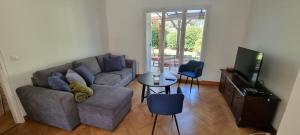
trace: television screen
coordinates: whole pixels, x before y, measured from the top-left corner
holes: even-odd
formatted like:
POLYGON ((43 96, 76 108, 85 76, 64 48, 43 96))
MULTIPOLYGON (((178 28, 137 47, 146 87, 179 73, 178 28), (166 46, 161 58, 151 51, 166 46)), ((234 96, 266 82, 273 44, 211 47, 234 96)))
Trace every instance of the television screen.
POLYGON ((247 48, 239 47, 238 50, 235 63, 235 68, 234 66, 235 71, 239 73, 245 80, 249 82, 249 84, 253 87, 255 87, 259 74, 263 58, 263 53, 248 49, 247 48))

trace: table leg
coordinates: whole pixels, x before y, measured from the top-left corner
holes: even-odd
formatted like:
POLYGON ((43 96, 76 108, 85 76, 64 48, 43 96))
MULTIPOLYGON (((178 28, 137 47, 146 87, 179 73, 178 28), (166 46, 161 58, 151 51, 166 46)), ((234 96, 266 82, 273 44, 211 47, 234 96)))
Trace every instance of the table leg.
POLYGON ((147 86, 146 90, 147 88, 147 94, 146 92, 147 96, 145 97, 147 97, 151 94, 151 90, 149 86, 147 86))
POLYGON ((170 94, 170 86, 166 86, 165 89, 166 94, 170 94))
POLYGON ((182 75, 180 74, 179 80, 178 83, 178 87, 180 87, 180 83, 182 75))
POLYGON ((145 91, 146 87, 147 86, 143 85, 141 99, 141 103, 143 103, 144 99, 145 91))

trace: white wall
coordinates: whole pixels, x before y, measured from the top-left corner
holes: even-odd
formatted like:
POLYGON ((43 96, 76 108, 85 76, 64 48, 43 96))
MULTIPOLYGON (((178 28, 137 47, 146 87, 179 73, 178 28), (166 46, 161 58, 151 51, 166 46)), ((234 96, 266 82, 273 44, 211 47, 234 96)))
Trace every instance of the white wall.
POLYGON ((205 65, 204 75, 203 80, 219 81, 220 72, 219 69, 227 66, 231 66, 234 64, 237 47, 238 46, 243 44, 245 30, 247 24, 250 7, 250 0, 129 0, 125 1, 115 0, 107 0, 106 2, 108 31, 109 35, 109 42, 110 50, 114 53, 125 54, 138 61, 138 65, 139 73, 143 73, 145 71, 146 63, 146 51, 145 46, 146 36, 145 31, 146 27, 145 15, 145 11, 153 9, 170 8, 207 8, 208 12, 206 44, 204 48, 205 56, 204 55, 205 65))
POLYGON ((248 46, 250 48, 262 51, 265 53, 265 58, 262 67, 260 78, 265 81, 265 85, 272 91, 281 98, 281 102, 278 109, 273 125, 277 129, 279 126, 282 116, 284 112, 292 90, 297 74, 298 70, 300 66, 300 52, 299 54, 300 46, 299 47, 300 39, 299 37, 300 33, 300 17, 299 15, 300 11, 299 4, 300 6, 300 1, 294 0, 254 0, 253 3, 252 15, 251 15, 249 24, 251 24, 248 29, 248 35, 246 39, 246 43, 248 46))
POLYGON ((300 134, 300 128, 299 130, 300 120, 299 116, 300 112, 299 104, 300 102, 300 72, 298 72, 298 76, 295 82, 295 84, 292 92, 284 114, 278 130, 278 135, 296 135, 300 134))
POLYGON ((86 57, 108 52, 106 23, 105 2, 104 0, 0 0, 0 49, 4 56, 4 60, 8 74, 11 87, 13 91, 19 86, 27 84, 31 84, 30 78, 32 73, 37 70, 70 62, 75 59, 86 57), (19 60, 14 60, 14 56, 19 57, 19 60))

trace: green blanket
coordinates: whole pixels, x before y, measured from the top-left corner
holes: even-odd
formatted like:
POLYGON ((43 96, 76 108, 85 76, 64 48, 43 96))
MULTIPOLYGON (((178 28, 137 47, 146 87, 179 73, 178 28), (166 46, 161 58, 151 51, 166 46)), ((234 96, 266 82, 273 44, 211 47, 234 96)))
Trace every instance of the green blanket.
POLYGON ((93 95, 93 90, 90 88, 79 82, 75 82, 77 81, 73 82, 69 85, 74 95, 75 101, 80 103, 81 102, 85 101, 86 100, 91 96, 93 95))
POLYGON ((76 102, 80 103, 88 99, 89 97, 87 93, 77 92, 75 94, 74 92, 74 97, 76 102))

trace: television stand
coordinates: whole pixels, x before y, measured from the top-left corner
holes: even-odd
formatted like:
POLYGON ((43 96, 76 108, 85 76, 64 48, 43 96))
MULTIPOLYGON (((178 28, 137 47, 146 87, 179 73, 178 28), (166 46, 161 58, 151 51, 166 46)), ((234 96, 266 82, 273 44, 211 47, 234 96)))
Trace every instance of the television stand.
POLYGON ((239 77, 233 72, 229 72, 222 68, 221 72, 221 76, 219 90, 222 94, 228 105, 235 119, 236 123, 239 127, 251 127, 259 129, 265 131, 270 131, 272 128, 271 123, 274 117, 280 99, 276 96, 267 90, 264 86, 260 85, 254 88, 252 88, 243 80, 239 77))

